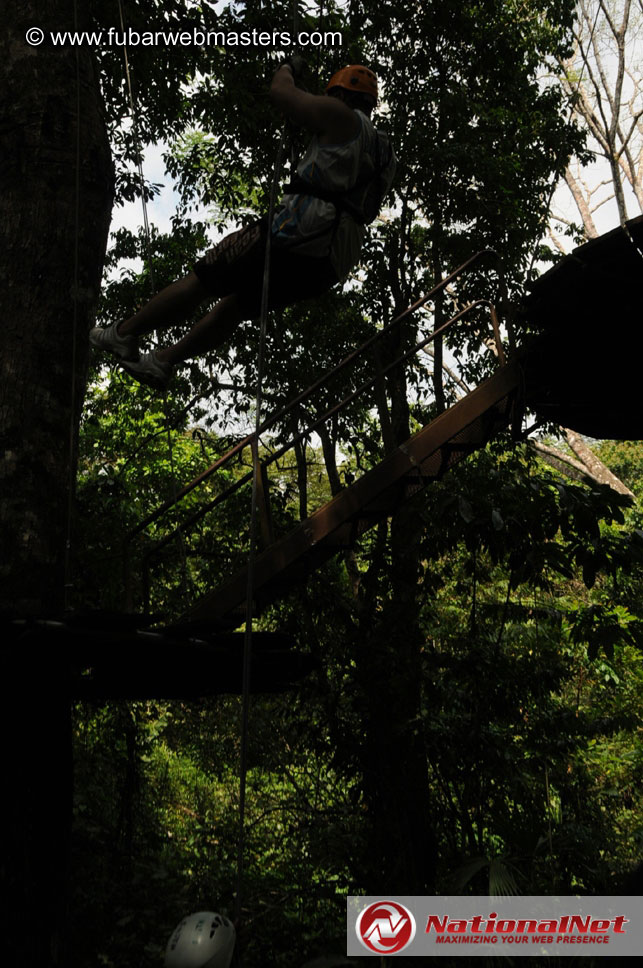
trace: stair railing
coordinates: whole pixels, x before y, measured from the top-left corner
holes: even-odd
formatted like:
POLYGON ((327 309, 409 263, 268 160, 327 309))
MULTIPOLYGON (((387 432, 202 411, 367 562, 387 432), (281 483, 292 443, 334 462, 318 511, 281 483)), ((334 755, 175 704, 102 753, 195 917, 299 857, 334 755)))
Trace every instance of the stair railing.
MULTIPOLYGON (((374 388, 380 411, 386 402, 385 379, 388 373, 407 362, 476 308, 488 307, 497 362, 503 366, 506 361, 496 306, 489 299, 478 299, 468 304, 429 335, 386 365, 382 365, 377 352, 378 344, 458 277, 486 258, 493 257, 497 264, 498 258, 494 250, 487 249, 478 252, 443 279, 426 294, 406 309, 286 405, 267 418, 260 427, 258 434, 252 433, 241 440, 130 530, 124 540, 123 554, 126 607, 129 612, 134 609, 132 574, 132 547, 135 539, 164 516, 187 496, 242 456, 245 450, 258 451, 261 437, 294 412, 301 412, 304 403, 312 398, 336 376, 371 352, 376 354, 375 373, 296 433, 270 454, 262 454, 254 466, 258 467, 259 521, 264 547, 274 540, 269 494, 268 468, 370 389, 374 388)), ((149 614, 151 594, 151 568, 163 550, 181 535, 185 537, 196 524, 252 480, 252 470, 248 470, 189 515, 175 528, 142 553, 142 587, 144 610, 149 614)), ((386 425, 382 430, 386 449, 392 445, 386 425)), ((496 264, 501 280, 501 290, 505 288, 501 273, 496 264)), ((513 347, 513 334, 508 340, 513 347)))

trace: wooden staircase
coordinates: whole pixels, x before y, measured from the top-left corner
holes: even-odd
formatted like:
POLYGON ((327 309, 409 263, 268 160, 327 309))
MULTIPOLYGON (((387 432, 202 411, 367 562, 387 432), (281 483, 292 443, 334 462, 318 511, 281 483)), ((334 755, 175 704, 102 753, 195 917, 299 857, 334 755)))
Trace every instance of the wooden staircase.
MULTIPOLYGON (((500 291, 505 289, 494 252, 485 249, 472 257, 284 408, 264 423, 257 434, 248 435, 144 520, 128 536, 124 560, 130 565, 138 547, 142 548, 142 582, 148 610, 151 565, 179 535, 182 540, 206 516, 251 482, 254 472, 229 473, 244 451, 251 455, 256 481, 257 507, 263 547, 253 560, 253 610, 255 615, 332 556, 353 546, 360 536, 379 521, 390 516, 418 490, 443 477, 450 468, 487 443, 496 434, 510 425, 516 426, 522 411, 522 368, 515 358, 507 363, 495 307, 488 299, 477 299, 384 367, 377 346, 391 334, 395 338, 413 314, 460 276, 491 257, 499 277, 500 291), (379 411, 383 440, 381 461, 283 536, 274 537, 271 517, 269 471, 276 461, 348 407, 359 396, 379 411), (391 446, 386 405, 386 377, 391 371, 407 365, 417 354, 476 309, 475 332, 490 324, 489 338, 484 340, 495 356, 496 373, 478 387, 469 392, 399 447, 391 446), (339 375, 341 388, 353 387, 347 394, 269 455, 258 446, 274 429, 292 425, 294 414, 318 410, 318 399, 333 399, 332 383, 339 375), (185 518, 182 524, 151 543, 138 540, 153 523, 158 534, 159 521, 187 495, 214 478, 222 483, 208 489, 204 503, 185 518), (369 360, 371 375, 358 388, 342 372, 357 364, 362 375, 369 360)), ((244 622, 249 568, 245 565, 196 602, 180 620, 180 624, 204 630, 228 629, 244 622)), ((131 612, 134 606, 131 595, 126 605, 131 612)))
MULTIPOLYGON (((382 519, 393 515, 404 501, 431 482, 442 478, 449 469, 488 442, 491 437, 508 426, 513 418, 517 392, 520 384, 520 370, 516 362, 504 366, 491 378, 439 416, 390 454, 379 464, 282 538, 272 544, 254 560, 254 578, 255 610, 259 612, 269 603, 336 553, 353 547, 359 536, 382 519)), ((188 621, 219 623, 245 603, 248 571, 244 569, 195 604, 186 617, 188 621)))

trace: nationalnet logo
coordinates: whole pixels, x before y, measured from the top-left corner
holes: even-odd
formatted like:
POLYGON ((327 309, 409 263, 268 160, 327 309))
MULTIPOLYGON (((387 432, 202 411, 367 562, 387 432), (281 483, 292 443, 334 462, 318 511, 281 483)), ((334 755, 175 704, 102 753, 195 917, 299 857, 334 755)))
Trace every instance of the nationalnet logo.
POLYGON ((624 924, 630 920, 622 914, 612 918, 596 918, 578 915, 563 915, 558 918, 502 918, 494 911, 487 916, 478 915, 465 919, 446 916, 429 915, 426 924, 426 933, 436 932, 436 943, 487 944, 507 943, 512 944, 534 944, 541 945, 582 943, 608 944, 610 932, 625 934, 624 924))
POLYGON ((643 897, 485 897, 443 897, 408 896, 396 898, 349 897, 347 911, 347 955, 454 956, 456 944, 458 956, 494 955, 525 956, 543 955, 576 956, 638 956, 643 949, 643 897))
POLYGON ((416 934, 416 924, 415 919, 411 911, 403 905, 396 902, 386 901, 380 901, 366 907, 358 916, 355 927, 357 938, 363 946, 374 953, 383 954, 393 954, 401 951, 411 943, 416 934))

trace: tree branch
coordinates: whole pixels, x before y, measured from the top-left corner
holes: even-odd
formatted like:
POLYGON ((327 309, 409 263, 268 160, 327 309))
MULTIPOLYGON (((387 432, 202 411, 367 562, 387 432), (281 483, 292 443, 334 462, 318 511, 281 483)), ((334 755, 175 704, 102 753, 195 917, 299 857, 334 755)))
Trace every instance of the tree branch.
POLYGON ((568 167, 564 177, 576 204, 582 219, 586 234, 590 238, 597 238, 599 234, 593 219, 586 200, 576 180, 568 167))
POLYGON ((608 485, 618 492, 634 498, 633 492, 609 470, 584 441, 580 434, 568 428, 561 428, 568 445, 584 466, 589 477, 598 483, 608 485))
POLYGON ((549 464, 569 478, 586 484, 594 483, 594 479, 588 474, 585 466, 574 458, 558 450, 531 438, 528 442, 529 446, 534 450, 549 464))

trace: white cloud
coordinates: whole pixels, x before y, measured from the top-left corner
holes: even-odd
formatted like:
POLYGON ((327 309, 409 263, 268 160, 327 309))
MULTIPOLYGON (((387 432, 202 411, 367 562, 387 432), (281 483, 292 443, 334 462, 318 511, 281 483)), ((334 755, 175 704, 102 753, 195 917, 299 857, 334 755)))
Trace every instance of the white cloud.
MULTIPOLYGON (((160 233, 170 233, 172 229, 171 220, 178 207, 179 197, 165 166, 163 155, 167 148, 165 142, 154 145, 149 145, 145 148, 143 160, 143 172, 146 181, 162 186, 159 192, 147 205, 148 220, 160 233)), ((136 234, 144 222, 142 199, 135 200, 113 208, 110 236, 119 229, 123 227, 136 234)), ((206 221, 210 218, 208 209, 198 205, 192 212, 192 219, 206 221)), ((142 267, 142 260, 123 260, 118 269, 131 268, 139 272, 142 267)))

